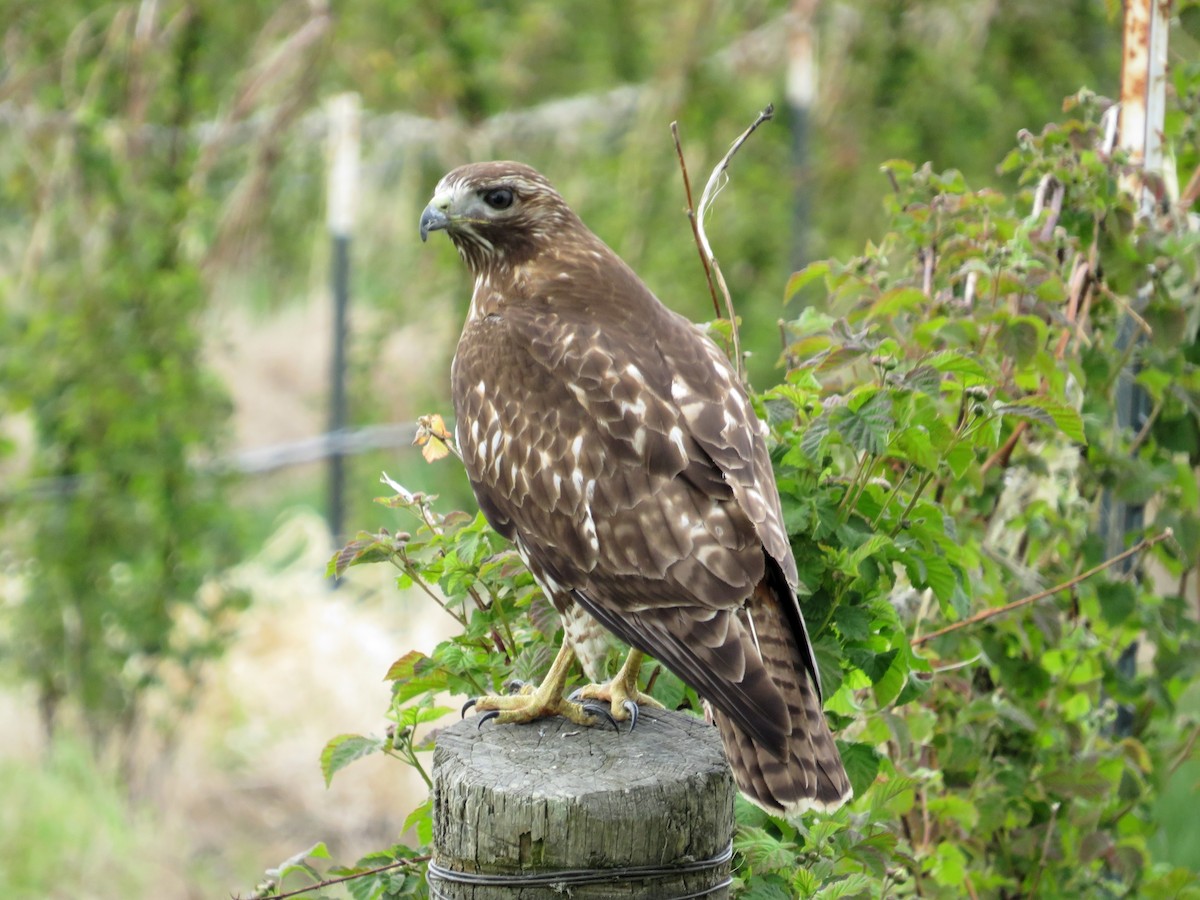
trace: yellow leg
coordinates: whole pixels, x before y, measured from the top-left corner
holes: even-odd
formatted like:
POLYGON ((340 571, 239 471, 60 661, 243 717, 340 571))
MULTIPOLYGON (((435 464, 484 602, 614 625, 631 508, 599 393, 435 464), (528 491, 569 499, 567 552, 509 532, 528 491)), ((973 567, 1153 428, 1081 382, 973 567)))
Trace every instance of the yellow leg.
POLYGON ((601 700, 609 703, 612 717, 619 720, 632 719, 631 729, 636 723, 639 706, 663 709, 662 704, 650 695, 641 692, 638 685, 638 679, 644 655, 640 650, 631 649, 623 665, 615 677, 606 684, 589 684, 574 692, 570 698, 574 700, 601 700))
POLYGON ((473 706, 476 710, 486 713, 481 722, 493 718, 500 724, 533 722, 537 719, 560 715, 577 724, 591 726, 599 723, 604 710, 590 711, 580 704, 562 697, 567 677, 574 660, 574 654, 569 642, 565 640, 543 682, 535 689, 527 688, 518 694, 503 696, 482 696, 469 701, 463 708, 463 713, 473 706))

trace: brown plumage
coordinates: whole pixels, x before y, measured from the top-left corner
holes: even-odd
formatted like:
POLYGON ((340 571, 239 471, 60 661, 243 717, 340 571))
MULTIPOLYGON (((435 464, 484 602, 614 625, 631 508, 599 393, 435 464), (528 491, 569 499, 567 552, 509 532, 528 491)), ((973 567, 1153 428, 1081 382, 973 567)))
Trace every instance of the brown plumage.
POLYGON ((823 713, 816 665, 794 589, 797 577, 765 441, 766 431, 725 355, 689 321, 664 307, 628 266, 583 224, 541 174, 517 162, 492 162, 463 166, 444 176, 421 220, 421 234, 445 228, 475 278, 475 288, 452 368, 457 440, 480 507, 495 530, 512 540, 568 624, 567 635, 592 678, 596 676, 578 606, 625 642, 661 661, 710 703, 735 775, 746 796, 775 814, 837 808, 851 795, 848 781, 823 713))

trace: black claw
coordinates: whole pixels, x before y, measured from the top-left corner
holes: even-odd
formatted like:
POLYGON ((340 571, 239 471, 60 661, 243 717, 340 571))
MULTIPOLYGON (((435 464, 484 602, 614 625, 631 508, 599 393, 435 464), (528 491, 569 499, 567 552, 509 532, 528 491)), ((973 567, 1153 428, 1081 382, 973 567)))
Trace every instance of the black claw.
POLYGON ((616 719, 612 715, 607 705, 595 702, 584 702, 581 707, 588 713, 598 718, 602 718, 606 720, 611 724, 615 731, 619 734, 619 726, 616 719))
POLYGON ((573 702, 580 702, 582 689, 578 688, 568 695, 567 700, 573 702))
POLYGON ((505 688, 510 695, 514 695, 520 693, 522 689, 526 686, 526 682, 514 678, 505 683, 505 688))
POLYGON ((632 733, 636 726, 639 714, 639 707, 637 703, 632 700, 626 699, 622 704, 624 709, 629 713, 630 719, 630 725, 629 732, 632 733))
POLYGON ((462 705, 461 712, 461 718, 465 718, 467 711, 473 707, 477 703, 478 698, 471 698, 462 705))
POLYGON ((481 729, 484 723, 498 717, 501 714, 499 710, 490 710, 479 716, 478 720, 477 729, 481 729))

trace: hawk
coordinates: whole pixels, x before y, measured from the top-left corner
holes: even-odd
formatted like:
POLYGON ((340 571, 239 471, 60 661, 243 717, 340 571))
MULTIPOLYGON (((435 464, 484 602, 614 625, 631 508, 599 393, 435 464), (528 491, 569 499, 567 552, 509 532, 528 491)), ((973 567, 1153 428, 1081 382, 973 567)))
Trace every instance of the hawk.
POLYGON ((636 720, 637 704, 659 705, 637 687, 643 653, 657 659, 697 691, 710 709, 738 784, 747 797, 775 815, 836 809, 852 792, 823 711, 818 671, 794 588, 797 576, 766 445, 766 431, 729 359, 692 322, 665 307, 622 260, 589 230, 542 175, 523 163, 501 161, 464 165, 443 176, 420 220, 420 236, 445 229, 476 282, 451 369, 456 438, 479 506, 489 523, 515 547, 564 620, 564 643, 541 686, 515 695, 477 698, 472 705, 506 724, 559 714, 586 725, 605 717, 636 720), (596 678, 596 622, 633 648, 613 681, 561 696, 576 650, 589 677, 596 678))

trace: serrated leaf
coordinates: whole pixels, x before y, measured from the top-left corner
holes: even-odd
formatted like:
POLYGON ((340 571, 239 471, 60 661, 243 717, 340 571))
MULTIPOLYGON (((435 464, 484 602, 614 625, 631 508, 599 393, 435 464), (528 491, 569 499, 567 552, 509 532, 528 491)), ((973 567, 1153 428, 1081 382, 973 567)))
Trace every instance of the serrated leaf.
POLYGON ((966 379, 986 380, 986 372, 978 361, 957 351, 946 350, 935 354, 924 360, 924 365, 931 367, 940 372, 962 376, 966 379))
POLYGON ((1082 419, 1077 410, 1043 397, 1031 396, 1014 403, 997 403, 994 408, 1000 415, 1016 417, 1055 427, 1071 440, 1086 445, 1082 419))
POLYGON ((321 754, 321 766, 327 788, 330 784, 334 775, 355 760, 382 750, 388 745, 387 739, 370 737, 354 734, 342 734, 331 739, 326 745, 321 754))
POLYGON ((870 633, 871 617, 870 611, 864 607, 843 603, 836 609, 834 621, 842 637, 847 640, 860 641, 866 639, 870 633))
POLYGON ((385 560, 391 557, 394 547, 390 536, 384 539, 380 536, 361 533, 356 539, 349 542, 331 558, 326 570, 326 575, 340 577, 352 566, 385 560))
POLYGON ((393 682, 393 702, 403 703, 421 694, 446 690, 450 687, 448 673, 434 660, 417 651, 410 651, 391 665, 383 680, 393 682))
POLYGON ((784 842, 772 835, 764 828, 753 826, 738 826, 735 835, 735 849, 756 870, 775 870, 788 867, 793 863, 797 849, 794 845, 784 842))
POLYGON ((415 705, 402 708, 396 717, 396 724, 401 727, 414 727, 420 724, 436 721, 455 711, 451 707, 415 705))
POLYGON ((900 377, 899 382, 901 386, 906 389, 920 392, 935 397, 939 394, 942 380, 942 372, 930 365, 919 365, 910 370, 900 377))
POLYGON ((854 449, 881 456, 886 449, 889 434, 894 422, 892 415, 892 400, 890 395, 881 391, 876 393, 855 410, 847 406, 836 407, 830 415, 831 425, 854 449))
POLYGON ((848 898, 857 898, 871 895, 873 884, 872 878, 860 872, 850 874, 838 880, 828 883, 822 887, 813 896, 814 900, 848 900, 848 898))

